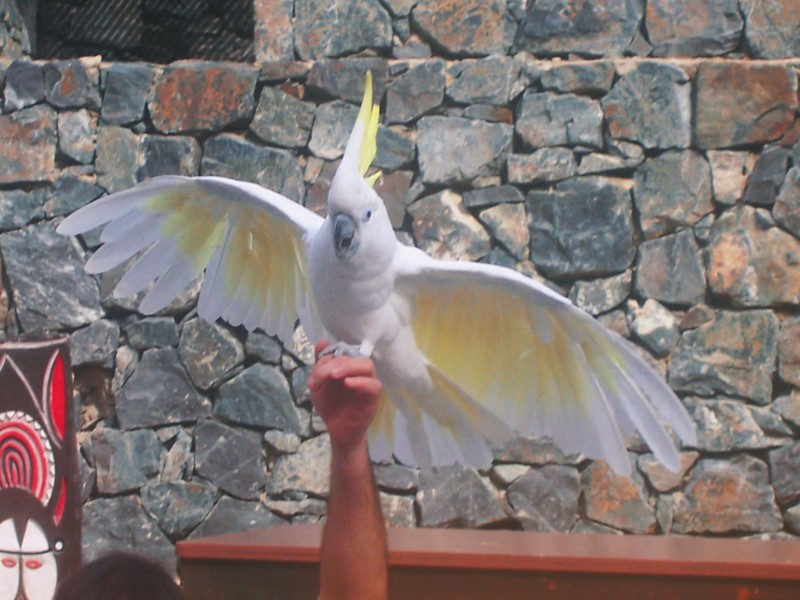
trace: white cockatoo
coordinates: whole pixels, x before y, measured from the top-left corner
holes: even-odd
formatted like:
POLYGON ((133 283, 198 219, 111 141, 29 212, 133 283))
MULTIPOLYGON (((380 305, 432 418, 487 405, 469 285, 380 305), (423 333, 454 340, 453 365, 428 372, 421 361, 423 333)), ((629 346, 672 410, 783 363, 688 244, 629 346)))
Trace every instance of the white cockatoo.
POLYGON ((373 105, 370 74, 358 116, 328 193, 328 212, 325 219, 283 196, 253 184, 220 177, 163 176, 101 199, 73 213, 57 228, 62 235, 77 234, 107 223, 100 238, 104 243, 85 264, 88 272, 102 273, 141 253, 116 286, 115 296, 129 296, 152 285, 139 306, 143 314, 158 312, 200 274, 204 274, 197 309, 200 316, 212 322, 221 317, 231 324, 276 335, 284 342, 290 341, 298 318, 312 342, 326 337, 373 359, 383 388, 381 404, 369 432, 370 453, 375 461, 395 457, 404 464, 425 466, 453 463, 484 467, 492 461, 491 442, 500 443, 515 435, 546 434, 567 451, 605 460, 617 473, 631 472, 624 437, 638 431, 660 461, 676 472, 680 457, 665 423, 688 445, 696 445, 694 425, 679 399, 630 344, 550 289, 510 269, 464 261, 442 261, 397 241, 384 204, 372 187, 378 174, 365 177, 376 152, 379 106, 373 105))

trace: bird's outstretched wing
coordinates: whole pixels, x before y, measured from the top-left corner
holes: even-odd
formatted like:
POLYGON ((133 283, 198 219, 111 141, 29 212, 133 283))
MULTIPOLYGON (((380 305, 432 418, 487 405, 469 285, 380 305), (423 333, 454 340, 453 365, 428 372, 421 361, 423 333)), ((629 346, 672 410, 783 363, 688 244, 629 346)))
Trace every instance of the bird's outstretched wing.
POLYGON ((100 238, 103 244, 86 263, 87 272, 104 273, 140 253, 138 259, 127 270, 113 292, 118 297, 136 294, 154 282, 138 307, 143 314, 152 314, 166 306, 190 283, 205 271, 198 304, 199 315, 212 322, 221 317, 233 325, 243 325, 249 330, 259 328, 289 343, 298 315, 312 338, 321 333, 307 278, 307 243, 322 224, 322 218, 287 198, 254 184, 216 177, 161 176, 128 190, 105 197, 76 211, 60 224, 57 231, 65 235, 79 234, 105 224, 100 238))
POLYGON ((617 473, 631 472, 623 436, 638 431, 660 461, 675 472, 679 467, 679 456, 664 422, 688 445, 696 444, 695 427, 679 399, 659 376, 646 363, 631 344, 546 287, 509 269, 471 262, 434 260, 416 248, 403 247, 396 256, 396 292, 411 304, 412 324, 418 346, 431 363, 512 429, 524 435, 547 434, 567 452, 580 452, 591 458, 604 459, 617 473))

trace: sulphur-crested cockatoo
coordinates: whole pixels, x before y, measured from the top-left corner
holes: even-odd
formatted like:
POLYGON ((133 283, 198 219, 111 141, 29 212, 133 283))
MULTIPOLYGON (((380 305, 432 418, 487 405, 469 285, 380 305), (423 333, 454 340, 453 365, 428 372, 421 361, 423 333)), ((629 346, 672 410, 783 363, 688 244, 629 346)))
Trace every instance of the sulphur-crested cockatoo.
POLYGON ((425 466, 455 462, 484 467, 493 460, 489 442, 501 442, 515 435, 547 434, 565 450, 604 460, 617 472, 629 473, 630 463, 623 438, 637 430, 660 460, 673 471, 679 468, 679 455, 664 422, 688 445, 696 444, 693 423, 678 398, 629 343, 548 288, 512 270, 488 264, 435 260, 419 249, 398 243, 383 203, 372 186, 377 176, 365 177, 376 152, 379 106, 373 106, 371 79, 368 74, 364 99, 328 195, 328 213, 324 219, 285 197, 254 184, 218 177, 163 176, 101 199, 73 213, 57 227, 61 234, 77 234, 107 223, 100 236, 104 244, 85 264, 91 274, 106 271, 142 252, 114 289, 117 296, 133 295, 153 283, 139 307, 145 315, 162 309, 187 285, 204 272, 197 309, 200 317, 273 333, 285 342, 291 339, 297 317, 312 340, 328 337, 373 359, 384 388, 378 413, 369 433, 372 459, 396 457, 403 463, 425 466))

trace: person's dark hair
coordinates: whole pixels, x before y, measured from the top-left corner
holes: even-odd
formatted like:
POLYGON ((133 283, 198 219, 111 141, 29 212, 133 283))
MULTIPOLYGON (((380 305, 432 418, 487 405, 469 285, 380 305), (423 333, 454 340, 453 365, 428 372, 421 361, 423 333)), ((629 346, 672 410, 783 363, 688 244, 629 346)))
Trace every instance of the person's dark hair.
POLYGON ((185 600, 181 589, 169 574, 156 564, 142 557, 133 554, 121 552, 113 552, 86 564, 61 583, 57 590, 53 600, 185 600))

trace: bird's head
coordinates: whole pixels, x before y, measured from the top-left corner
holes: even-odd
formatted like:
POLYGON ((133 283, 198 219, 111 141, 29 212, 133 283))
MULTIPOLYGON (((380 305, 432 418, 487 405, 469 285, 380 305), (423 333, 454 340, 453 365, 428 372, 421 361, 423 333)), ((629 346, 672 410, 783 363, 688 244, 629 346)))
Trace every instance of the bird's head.
POLYGON ((342 160, 331 183, 328 199, 328 214, 332 227, 336 254, 341 258, 350 258, 361 250, 362 243, 367 240, 374 244, 385 238, 388 232, 393 242, 394 237, 386 210, 382 200, 374 190, 373 185, 381 175, 379 171, 367 177, 366 174, 377 152, 377 135, 379 116, 379 106, 372 103, 372 78, 369 70, 366 75, 365 91, 357 118, 348 140, 342 160))

